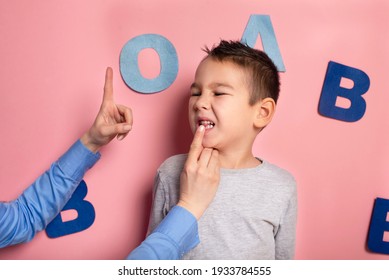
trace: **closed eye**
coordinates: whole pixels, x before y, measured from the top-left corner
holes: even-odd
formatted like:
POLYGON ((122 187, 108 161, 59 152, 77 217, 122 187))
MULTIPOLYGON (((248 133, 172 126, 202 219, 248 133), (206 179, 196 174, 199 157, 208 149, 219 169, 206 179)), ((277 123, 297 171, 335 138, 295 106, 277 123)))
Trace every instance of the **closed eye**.
POLYGON ((191 96, 201 96, 201 92, 191 92, 191 96))
POLYGON ((228 95, 226 93, 220 92, 215 92, 214 95, 217 96, 228 95))

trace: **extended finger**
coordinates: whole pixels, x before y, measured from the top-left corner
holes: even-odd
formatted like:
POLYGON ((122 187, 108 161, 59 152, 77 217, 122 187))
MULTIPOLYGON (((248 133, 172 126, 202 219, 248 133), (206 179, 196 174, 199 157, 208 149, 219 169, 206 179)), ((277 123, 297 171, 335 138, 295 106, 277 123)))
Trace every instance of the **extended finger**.
POLYGON ((198 165, 205 167, 207 167, 211 158, 212 153, 212 149, 210 148, 204 148, 202 151, 198 161, 198 165))
POLYGON ((106 72, 105 79, 104 90, 103 101, 112 101, 113 99, 113 71, 111 67, 107 67, 106 72))
POLYGON ((208 165, 209 169, 212 171, 216 171, 220 169, 219 153, 218 150, 214 149, 212 149, 212 151, 208 165))
POLYGON ((192 142, 190 148, 188 155, 187 162, 192 163, 193 163, 197 162, 203 148, 202 143, 203 138, 205 129, 206 128, 202 125, 200 125, 197 129, 196 131, 192 142))

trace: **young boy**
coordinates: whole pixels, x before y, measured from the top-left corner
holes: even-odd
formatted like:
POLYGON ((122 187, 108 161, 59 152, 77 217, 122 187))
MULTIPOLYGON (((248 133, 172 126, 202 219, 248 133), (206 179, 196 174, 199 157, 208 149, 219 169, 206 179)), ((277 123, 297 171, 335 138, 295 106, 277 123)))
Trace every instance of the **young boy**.
MULTIPOLYGON (((288 172, 252 154, 252 148, 256 135, 270 123, 274 113, 280 86, 277 68, 265 53, 235 41, 221 41, 219 45, 211 49, 205 48, 207 55, 198 66, 191 89, 191 96, 189 102, 189 120, 193 133, 201 124, 206 128, 202 144, 206 148, 216 149, 219 153, 220 167, 220 184, 215 198, 199 221, 200 245, 183 257, 185 259, 292 259, 294 255, 297 206, 297 197, 295 180, 288 172)), ((179 196, 180 177, 187 155, 175 155, 166 160, 160 167, 156 175, 154 197, 149 226, 149 233, 157 226, 172 207, 177 203, 179 196)))

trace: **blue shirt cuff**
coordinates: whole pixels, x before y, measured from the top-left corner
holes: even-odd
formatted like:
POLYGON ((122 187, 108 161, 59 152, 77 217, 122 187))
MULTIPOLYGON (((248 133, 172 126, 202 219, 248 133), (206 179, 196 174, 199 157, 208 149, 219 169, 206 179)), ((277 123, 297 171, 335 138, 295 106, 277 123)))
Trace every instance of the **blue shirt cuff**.
POLYGON ((168 214, 155 230, 154 232, 158 232, 168 236, 176 243, 179 249, 179 256, 180 258, 189 251, 199 244, 198 228, 198 224, 196 218, 188 211, 184 208, 179 206, 175 206, 170 210, 168 214))
POLYGON ((88 170, 100 159, 101 155, 100 153, 94 153, 84 146, 80 140, 77 140, 62 157, 60 157, 58 161, 58 165, 62 170, 66 174, 71 178, 78 179, 82 179, 87 170, 88 170))

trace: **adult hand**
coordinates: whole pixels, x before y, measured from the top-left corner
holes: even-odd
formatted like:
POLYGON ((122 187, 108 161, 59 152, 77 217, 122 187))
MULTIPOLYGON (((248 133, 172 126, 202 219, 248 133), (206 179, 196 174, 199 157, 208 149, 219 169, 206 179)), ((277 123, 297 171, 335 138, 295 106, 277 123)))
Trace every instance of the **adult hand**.
POLYGON ((201 125, 197 130, 194 136, 187 159, 180 177, 180 198, 177 205, 185 208, 193 214, 198 220, 212 201, 216 193, 220 179, 220 164, 217 150, 210 148, 203 148, 202 141, 205 132, 205 128, 201 125))
POLYGON ((118 141, 124 139, 132 128, 133 120, 131 109, 123 105, 115 104, 113 96, 113 70, 109 66, 106 71, 105 80, 103 100, 100 109, 92 126, 81 138, 82 143, 89 149, 94 152, 96 152, 103 146, 109 143, 113 138, 117 137, 118 141))

